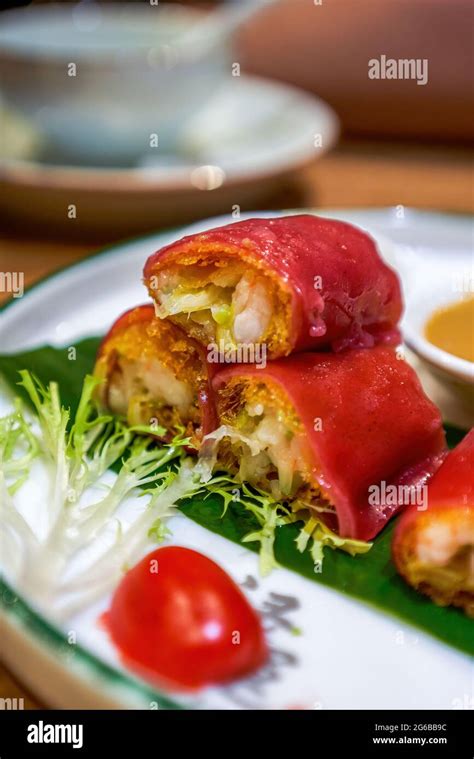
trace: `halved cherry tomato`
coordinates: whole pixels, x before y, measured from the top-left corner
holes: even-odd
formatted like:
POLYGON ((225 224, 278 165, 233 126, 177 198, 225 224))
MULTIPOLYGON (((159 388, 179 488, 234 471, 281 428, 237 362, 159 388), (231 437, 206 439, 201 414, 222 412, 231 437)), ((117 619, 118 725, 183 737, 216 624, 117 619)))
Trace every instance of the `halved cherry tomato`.
POLYGON ((149 679, 176 687, 195 689, 208 684, 228 681, 253 671, 264 663, 268 655, 268 651, 260 619, 239 588, 221 567, 205 556, 193 550, 181 547, 163 547, 151 553, 125 575, 113 597, 110 609, 104 619, 112 639, 128 665, 149 679))

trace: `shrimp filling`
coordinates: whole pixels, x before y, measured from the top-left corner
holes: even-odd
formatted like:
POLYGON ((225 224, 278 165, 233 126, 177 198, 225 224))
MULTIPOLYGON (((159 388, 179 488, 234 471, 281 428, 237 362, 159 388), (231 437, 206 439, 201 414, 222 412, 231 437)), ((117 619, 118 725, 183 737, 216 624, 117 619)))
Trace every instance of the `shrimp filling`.
POLYGON ((173 415, 186 422, 196 416, 195 394, 189 385, 176 377, 172 370, 156 359, 129 360, 125 357, 121 357, 117 361, 109 379, 108 394, 108 404, 112 412, 127 417, 129 424, 150 424, 155 417, 163 422, 173 415))
POLYGON ((270 275, 236 258, 194 261, 194 265, 172 265, 158 274, 156 288, 153 288, 153 295, 156 299, 156 315, 162 319, 169 317, 176 323, 181 324, 189 334, 205 344, 212 342, 223 343, 231 349, 243 344, 267 343, 271 351, 273 344, 285 345, 288 339, 286 326, 289 318, 289 296, 270 275))
POLYGON ((96 365, 95 374, 104 381, 98 388, 99 398, 104 405, 114 413, 126 417, 130 426, 157 423, 172 432, 184 427, 189 435, 200 434, 201 415, 198 403, 198 389, 206 380, 206 370, 200 357, 186 336, 172 324, 154 319, 152 321, 130 325, 127 329, 112 336, 96 365))
POLYGON ((453 513, 447 511, 427 521, 417 533, 415 560, 410 565, 410 573, 415 583, 424 587, 439 603, 454 603, 465 607, 469 614, 474 615, 474 517, 469 513, 457 515, 453 518, 453 513))
POLYGON ((322 515, 330 515, 333 525, 336 513, 312 475, 307 444, 300 421, 293 413, 281 410, 287 406, 281 397, 281 393, 267 384, 251 384, 237 380, 229 382, 221 392, 218 401, 221 420, 225 422, 214 432, 206 436, 202 450, 202 462, 211 470, 223 469, 232 473, 240 482, 245 482, 272 494, 276 500, 297 502, 299 506, 317 511, 322 515))

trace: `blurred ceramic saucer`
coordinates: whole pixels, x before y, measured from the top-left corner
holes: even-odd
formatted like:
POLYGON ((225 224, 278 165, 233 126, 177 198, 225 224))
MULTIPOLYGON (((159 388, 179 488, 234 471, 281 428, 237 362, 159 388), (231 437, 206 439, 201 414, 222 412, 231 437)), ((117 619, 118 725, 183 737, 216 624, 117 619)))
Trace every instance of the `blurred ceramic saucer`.
POLYGON ((75 204, 77 225, 91 233, 131 234, 226 210, 235 205, 253 204, 273 190, 294 171, 314 161, 330 149, 338 138, 338 118, 327 104, 314 96, 292 87, 268 80, 244 75, 233 77, 210 98, 203 107, 187 120, 177 136, 175 151, 166 152, 153 145, 132 165, 108 167, 63 164, 49 154, 40 138, 23 118, 9 111, 3 119, 3 145, 0 170, 0 213, 14 220, 25 220, 43 227, 70 231, 69 204, 75 204))

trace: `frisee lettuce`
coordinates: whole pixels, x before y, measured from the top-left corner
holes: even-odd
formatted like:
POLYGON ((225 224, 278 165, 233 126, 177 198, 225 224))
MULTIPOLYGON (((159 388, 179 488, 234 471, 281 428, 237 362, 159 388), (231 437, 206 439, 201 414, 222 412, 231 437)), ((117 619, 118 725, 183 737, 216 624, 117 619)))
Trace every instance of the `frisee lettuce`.
POLYGON ((90 603, 115 587, 126 570, 135 564, 143 554, 144 549, 151 540, 161 542, 166 535, 166 526, 163 522, 175 513, 178 501, 200 489, 200 483, 196 481, 193 463, 189 457, 182 457, 178 469, 161 472, 157 478, 157 486, 151 491, 151 497, 144 509, 128 528, 124 531, 118 521, 115 539, 98 558, 79 575, 69 579, 62 580, 59 589, 64 594, 80 594, 78 603, 74 598, 61 606, 61 613, 65 616, 69 616, 86 604, 90 603))
POLYGON ((208 496, 212 494, 217 494, 223 499, 224 505, 223 516, 231 502, 238 502, 255 517, 261 529, 250 532, 243 537, 243 542, 260 542, 259 561, 259 568, 261 576, 266 576, 279 565, 275 558, 274 551, 275 532, 277 527, 296 521, 295 514, 285 505, 275 500, 273 496, 263 491, 240 482, 235 478, 228 475, 219 474, 206 482, 205 487, 208 496))
MULTIPOLYGON (((223 425, 206 436, 201 451, 201 459, 198 465, 206 491, 218 494, 224 501, 223 516, 232 501, 238 500, 246 510, 253 514, 261 528, 245 536, 243 542, 260 542, 260 574, 265 575, 278 565, 274 553, 276 528, 295 522, 302 522, 302 527, 296 541, 296 547, 302 553, 309 547, 316 573, 321 571, 325 545, 333 549, 337 548, 354 555, 367 552, 373 544, 341 537, 331 530, 317 514, 328 510, 323 507, 311 508, 296 497, 290 503, 274 494, 246 484, 241 460, 238 474, 234 476, 224 475, 213 475, 218 461, 218 443, 224 438, 244 444, 249 451, 252 458, 257 457, 264 449, 264 445, 251 434, 244 435, 238 428, 223 425)), ((281 483, 282 473, 279 468, 279 478, 281 483)), ((244 409, 244 421, 247 413, 244 409)), ((291 471, 290 480, 294 477, 291 471)))
POLYGON ((33 590, 39 603, 55 605, 63 592, 73 592, 76 598, 73 604, 69 601, 64 608, 70 613, 85 601, 109 589, 118 581, 117 569, 138 558, 147 540, 163 536, 162 520, 170 515, 182 492, 191 492, 196 489, 185 452, 189 439, 180 431, 168 445, 157 445, 156 436, 165 433, 162 428, 141 426, 128 428, 122 421, 100 411, 94 401, 94 392, 99 380, 86 375, 76 415, 71 420, 69 411, 63 408, 57 383, 51 382, 46 388, 32 373, 21 371, 21 383, 31 400, 34 412, 28 414, 16 400, 14 411, 0 420, 0 500, 2 552, 20 587, 33 590), (45 535, 37 537, 11 498, 27 479, 34 458, 40 458, 49 475, 49 492, 44 500, 46 521, 45 535), (78 554, 94 545, 98 536, 104 537, 114 520, 116 525, 114 545, 95 557, 85 573, 82 569, 74 580, 64 578, 78 554), (144 511, 125 529, 118 515, 119 506, 137 487, 147 502, 144 511), (81 499, 86 490, 103 486, 101 478, 113 464, 119 469, 117 475, 102 497, 88 505, 81 499), (169 465, 178 462, 178 472, 170 472, 169 465))
POLYGON ((352 555, 366 553, 372 547, 372 543, 341 537, 331 530, 311 511, 305 505, 295 502, 290 506, 275 499, 272 495, 254 487, 249 486, 228 475, 217 475, 206 482, 205 489, 208 494, 215 493, 223 499, 224 505, 223 516, 231 502, 237 501, 256 518, 260 526, 259 530, 252 531, 243 538, 243 542, 260 542, 259 565, 261 575, 265 576, 273 569, 279 566, 274 554, 274 547, 276 528, 299 521, 303 523, 295 542, 298 550, 302 552, 309 548, 316 572, 321 571, 325 546, 334 549, 338 548, 352 555))
MULTIPOLYGON (((310 553, 316 570, 321 571, 324 555, 323 547, 327 546, 333 549, 340 549, 348 553, 353 556, 367 553, 374 544, 358 540, 341 537, 331 530, 319 519, 306 510, 303 510, 305 516, 304 520, 305 522, 296 540, 296 545, 301 554, 305 551, 311 540, 310 553)), ((298 519, 298 509, 295 513, 298 519)))
POLYGON ((17 398, 14 405, 14 412, 0 419, 0 471, 6 479, 10 479, 8 490, 9 494, 13 495, 27 479, 33 459, 39 454, 39 445, 36 437, 27 423, 23 415, 21 400, 17 398))

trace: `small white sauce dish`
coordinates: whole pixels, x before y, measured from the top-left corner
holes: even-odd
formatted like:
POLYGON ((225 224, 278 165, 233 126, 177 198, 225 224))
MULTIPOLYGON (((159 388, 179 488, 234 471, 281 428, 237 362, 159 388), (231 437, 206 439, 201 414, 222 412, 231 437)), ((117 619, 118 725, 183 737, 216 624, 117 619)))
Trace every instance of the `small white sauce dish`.
MULTIPOLYGON (((414 271, 408 281, 409 286, 406 295, 406 309, 402 324, 403 335, 406 344, 419 360, 420 367, 431 374, 430 395, 441 395, 443 399, 442 407, 448 409, 448 420, 467 428, 474 424, 474 363, 456 356, 432 344, 425 336, 425 328, 428 321, 436 310, 453 304, 465 298, 472 297, 472 292, 461 289, 458 283, 474 281, 467 276, 468 269, 451 265, 430 266, 427 261, 422 270, 414 271)), ((474 323, 469 328, 474 342, 474 323)))
MULTIPOLYGON (((351 211, 339 216, 363 227, 377 240, 381 255, 398 274, 401 280, 405 307, 401 325, 406 357, 416 370, 426 392, 441 410, 444 421, 466 429, 474 426, 474 364, 453 355, 433 345, 425 337, 425 325, 436 310, 474 295, 474 220, 468 215, 432 212, 398 206, 393 208, 372 210, 369 219, 363 212, 351 211)), ((474 323, 469 326, 474 342, 474 323)))

